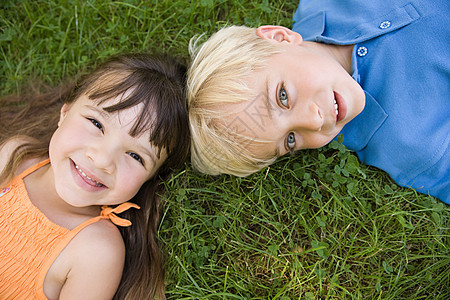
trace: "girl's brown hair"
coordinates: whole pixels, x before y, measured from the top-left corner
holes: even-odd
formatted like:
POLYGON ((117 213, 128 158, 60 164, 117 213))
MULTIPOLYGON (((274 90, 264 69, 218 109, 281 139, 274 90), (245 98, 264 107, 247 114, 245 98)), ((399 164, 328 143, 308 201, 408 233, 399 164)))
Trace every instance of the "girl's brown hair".
POLYGON ((130 133, 134 137, 145 131, 150 130, 150 142, 159 148, 167 151, 168 157, 154 177, 145 183, 130 201, 139 205, 142 209, 123 212, 121 216, 130 220, 133 226, 119 228, 125 243, 126 251, 125 265, 121 282, 114 299, 152 299, 156 296, 160 299, 165 299, 164 284, 163 256, 158 245, 157 232, 160 220, 160 199, 157 195, 161 190, 160 180, 166 178, 174 168, 180 167, 187 158, 190 138, 185 93, 185 66, 167 56, 156 56, 145 54, 130 54, 113 57, 101 65, 93 72, 76 81, 42 92, 31 92, 16 96, 8 96, 0 99, 0 146, 12 137, 23 136, 24 143, 15 149, 0 177, 0 182, 9 181, 19 165, 29 159, 48 156, 48 150, 50 139, 57 126, 61 105, 73 102, 84 93, 91 99, 99 103, 122 95, 120 102, 104 109, 108 112, 119 111, 141 103, 144 107, 136 117, 136 121, 130 133))

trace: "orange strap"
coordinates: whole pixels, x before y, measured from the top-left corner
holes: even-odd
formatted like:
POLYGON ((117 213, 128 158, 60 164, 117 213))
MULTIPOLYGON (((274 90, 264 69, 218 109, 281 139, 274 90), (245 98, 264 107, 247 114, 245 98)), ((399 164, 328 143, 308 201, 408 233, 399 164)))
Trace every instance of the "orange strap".
POLYGON ((43 166, 49 163, 50 161, 50 159, 48 158, 30 167, 20 174, 17 177, 21 179, 25 177, 38 169, 43 166))

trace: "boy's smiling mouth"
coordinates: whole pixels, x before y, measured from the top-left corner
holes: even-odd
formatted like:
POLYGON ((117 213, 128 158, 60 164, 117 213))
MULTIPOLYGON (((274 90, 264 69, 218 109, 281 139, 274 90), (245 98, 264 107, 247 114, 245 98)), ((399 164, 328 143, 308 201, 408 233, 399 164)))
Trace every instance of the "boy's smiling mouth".
POLYGON ((332 99, 334 100, 334 105, 336 116, 338 116, 338 105, 336 101, 336 99, 332 99))
POLYGON ((344 100, 341 95, 336 92, 332 92, 334 93, 334 100, 333 98, 334 103, 334 107, 336 114, 336 121, 338 122, 344 119, 346 116, 347 111, 346 106, 344 100))

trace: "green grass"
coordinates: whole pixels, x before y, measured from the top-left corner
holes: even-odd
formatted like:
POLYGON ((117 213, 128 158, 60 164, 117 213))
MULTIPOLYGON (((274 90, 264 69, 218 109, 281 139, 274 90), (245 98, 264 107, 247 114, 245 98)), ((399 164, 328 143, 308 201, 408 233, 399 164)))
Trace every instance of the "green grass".
MULTIPOLYGON (((295 156, 282 158, 274 165, 246 178, 226 176, 213 177, 195 173, 189 165, 167 182, 166 207, 160 234, 167 256, 166 292, 169 299, 450 299, 449 207, 434 198, 395 185, 386 174, 374 168, 360 165, 355 156, 336 142, 324 149, 299 153, 295 156)), ((226 24, 246 24, 252 26, 263 24, 277 24, 289 26, 298 1, 144 1, 13 1, 1 0, 0 5, 0 89, 2 95, 18 92, 30 79, 39 78, 50 84, 57 84, 63 79, 91 68, 107 56, 120 52, 155 51, 172 53, 188 60, 187 45, 192 35, 212 32, 226 24)))

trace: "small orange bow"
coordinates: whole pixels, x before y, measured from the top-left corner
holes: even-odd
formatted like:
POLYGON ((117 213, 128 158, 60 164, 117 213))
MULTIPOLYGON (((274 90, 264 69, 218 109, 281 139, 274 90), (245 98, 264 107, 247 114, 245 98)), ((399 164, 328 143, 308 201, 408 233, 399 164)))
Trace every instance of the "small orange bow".
POLYGON ((130 226, 132 225, 131 221, 128 220, 117 216, 116 213, 121 213, 129 209, 130 208, 134 208, 139 209, 141 208, 137 205, 133 203, 129 202, 125 202, 114 208, 112 208, 106 205, 102 206, 101 217, 104 218, 110 219, 113 223, 119 226, 125 227, 130 226))

